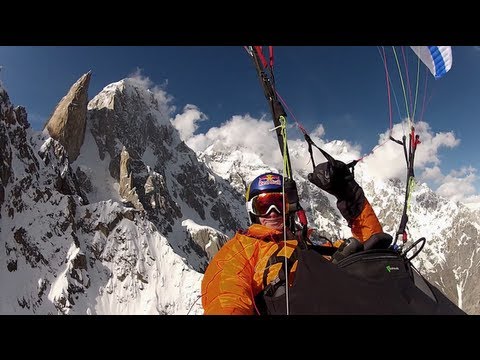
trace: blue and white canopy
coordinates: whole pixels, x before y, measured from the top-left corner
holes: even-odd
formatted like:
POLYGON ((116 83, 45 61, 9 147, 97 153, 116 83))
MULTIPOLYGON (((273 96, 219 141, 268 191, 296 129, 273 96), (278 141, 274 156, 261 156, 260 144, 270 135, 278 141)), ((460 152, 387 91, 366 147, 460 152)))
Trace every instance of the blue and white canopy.
POLYGON ((411 48, 422 61, 429 69, 436 79, 440 78, 446 74, 450 69, 452 65, 452 52, 450 46, 411 46, 411 48))

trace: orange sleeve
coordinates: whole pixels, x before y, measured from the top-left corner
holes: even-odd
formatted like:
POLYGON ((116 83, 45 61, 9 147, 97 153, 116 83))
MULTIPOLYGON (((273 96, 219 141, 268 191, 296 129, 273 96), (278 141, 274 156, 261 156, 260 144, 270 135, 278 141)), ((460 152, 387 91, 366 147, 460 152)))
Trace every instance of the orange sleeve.
POLYGON ((383 231, 382 227, 371 205, 366 199, 365 203, 362 211, 358 217, 353 221, 351 229, 353 237, 357 238, 363 242, 370 238, 373 234, 379 233, 383 231))
POLYGON ((207 268, 202 281, 202 303, 205 315, 254 315, 254 303, 252 291, 253 273, 253 269, 250 263, 243 245, 240 241, 239 235, 237 235, 225 244, 213 258, 207 268))

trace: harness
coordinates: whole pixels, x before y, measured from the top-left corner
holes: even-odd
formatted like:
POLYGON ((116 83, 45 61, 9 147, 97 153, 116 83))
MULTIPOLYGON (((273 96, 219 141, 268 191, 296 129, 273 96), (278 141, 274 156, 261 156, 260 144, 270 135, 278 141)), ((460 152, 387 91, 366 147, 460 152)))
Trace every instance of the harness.
POLYGON ((305 232, 303 229, 298 231, 296 235, 298 244, 292 253, 286 260, 284 256, 279 256, 280 251, 284 250, 281 246, 269 258, 265 267, 262 280, 264 289, 255 298, 255 303, 260 314, 268 314, 268 310, 265 301, 264 297, 276 297, 285 296, 286 273, 285 264, 289 270, 289 275, 294 265, 298 259, 298 251, 303 250, 310 249, 317 252, 322 255, 326 256, 330 256, 337 252, 337 248, 326 246, 316 246, 310 243, 305 236, 305 232), (280 263, 281 267, 275 279, 268 283, 268 277, 271 266, 280 263))
MULTIPOLYGON (((388 248, 393 239, 390 235, 381 233, 373 236, 363 244, 352 238, 347 240, 340 248, 310 246, 306 249, 296 248, 287 262, 289 270, 298 261, 294 280, 289 289, 289 314, 397 314, 448 314, 459 315, 465 313, 422 276, 411 263, 411 259, 395 250, 388 248), (328 249, 333 253, 330 260, 321 253, 328 249)), ((286 279, 284 266, 280 269, 278 277, 269 284, 266 284, 269 266, 278 263, 284 264, 285 259, 276 252, 269 258, 264 274, 264 290, 254 298, 259 314, 274 315, 285 315, 286 303, 285 293, 286 279)))

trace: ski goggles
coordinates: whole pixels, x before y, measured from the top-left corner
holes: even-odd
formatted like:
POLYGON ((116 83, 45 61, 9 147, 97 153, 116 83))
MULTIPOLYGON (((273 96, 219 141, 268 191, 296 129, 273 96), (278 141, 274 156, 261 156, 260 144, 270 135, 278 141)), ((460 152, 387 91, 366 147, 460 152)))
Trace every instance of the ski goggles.
MULTIPOLYGON (((262 217, 266 216, 273 210, 280 214, 283 214, 283 205, 284 199, 282 193, 264 193, 256 196, 247 202, 247 210, 256 216, 262 217)), ((289 207, 288 201, 286 201, 285 208, 286 206, 285 212, 288 213, 289 207)))

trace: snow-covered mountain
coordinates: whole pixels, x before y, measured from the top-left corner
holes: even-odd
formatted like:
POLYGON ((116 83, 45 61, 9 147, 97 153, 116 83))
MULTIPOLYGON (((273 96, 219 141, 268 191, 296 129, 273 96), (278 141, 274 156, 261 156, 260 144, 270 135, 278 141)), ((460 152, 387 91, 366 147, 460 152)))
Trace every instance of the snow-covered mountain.
MULTIPOLYGON (((78 158, 70 165, 64 146, 46 134, 36 133, 30 129, 25 108, 12 108, 5 90, 1 90, 0 137, 1 141, 0 232, 3 251, 0 260, 5 266, 0 271, 1 286, 0 313, 137 314, 194 314, 203 312, 199 299, 201 277, 209 259, 237 228, 247 226, 247 217, 243 213, 244 205, 241 198, 229 184, 197 160, 195 153, 182 142, 152 93, 127 79, 108 86, 89 103, 84 141, 78 158)), ((63 105, 58 107, 72 112, 72 107, 63 105)))
MULTIPOLYGON (((29 126, 25 109, 12 107, 5 91, 0 87, 0 245, 5 251, 0 253, 0 313, 126 314, 201 314, 200 282, 209 259, 237 229, 248 226, 243 199, 246 184, 260 173, 276 169, 264 163, 260 157, 240 147, 229 147, 218 141, 198 155, 184 144, 170 120, 172 110, 166 101, 131 78, 107 86, 82 109, 78 105, 88 87, 88 77, 82 77, 60 103, 47 128, 60 128, 59 134, 71 134, 60 138, 48 132, 36 133, 29 126), (63 126, 71 126, 67 119, 84 119, 79 131, 61 131, 63 126), (62 146, 62 143, 81 144, 81 149, 62 146)), ((479 213, 439 197, 425 185, 418 185, 414 191, 409 226, 412 240, 425 235, 428 245, 414 261, 422 272, 468 313, 480 314, 480 305, 475 296, 478 292, 479 213)), ((310 223, 332 238, 350 237, 350 230, 336 209, 333 199, 307 181, 307 172, 293 173, 310 223)), ((356 175, 388 233, 396 232, 403 207, 404 185, 399 181, 379 182, 358 171, 356 175)), ((291 148, 293 156, 299 149, 291 148)))

